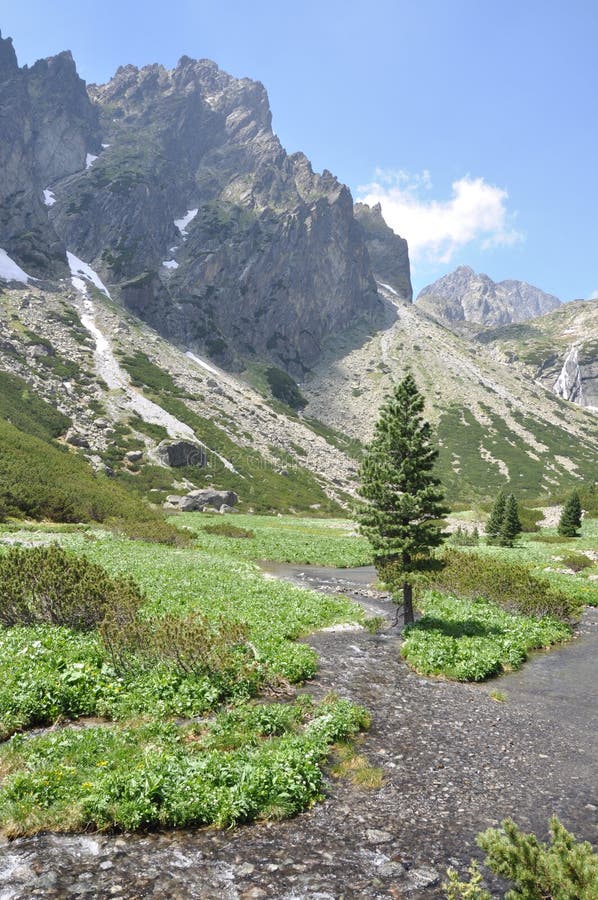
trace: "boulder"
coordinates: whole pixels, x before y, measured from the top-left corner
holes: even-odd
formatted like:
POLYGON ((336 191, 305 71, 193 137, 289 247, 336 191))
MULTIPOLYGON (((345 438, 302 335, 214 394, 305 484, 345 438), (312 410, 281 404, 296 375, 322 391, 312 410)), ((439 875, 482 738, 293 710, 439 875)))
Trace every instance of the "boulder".
POLYGON ((206 450, 202 445, 188 440, 170 441, 165 440, 160 443, 157 448, 157 452, 162 462, 171 467, 194 466, 204 467, 207 461, 206 450))
POLYGON ((232 508, 238 503, 238 495, 232 491, 221 491, 210 488, 205 488, 192 491, 184 497, 180 498, 179 503, 179 509, 182 511, 199 511, 209 507, 219 510, 224 505, 232 508))
POLYGON ((140 461, 143 457, 143 451, 139 450, 132 450, 125 453, 125 458, 128 462, 133 463, 140 461))
POLYGON ((77 432, 72 429, 69 429, 66 435, 66 442, 70 445, 75 447, 89 449, 90 445, 89 440, 83 435, 77 432))

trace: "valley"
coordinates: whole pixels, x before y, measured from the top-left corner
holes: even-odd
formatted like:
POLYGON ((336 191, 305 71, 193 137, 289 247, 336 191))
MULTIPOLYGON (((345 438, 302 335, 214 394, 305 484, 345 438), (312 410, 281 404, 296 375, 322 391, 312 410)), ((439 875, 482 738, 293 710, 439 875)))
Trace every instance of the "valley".
MULTIPOLYGON (((326 168, 319 174, 303 152, 288 153, 273 128, 269 97, 261 82, 229 74, 212 61, 182 56, 174 66, 122 64, 104 84, 85 83, 69 50, 21 67, 10 38, 0 36, 0 761, 0 898, 194 898, 342 900, 346 898, 500 898, 509 885, 486 860, 478 893, 446 887, 449 866, 465 877, 471 859, 485 862, 476 837, 509 817, 544 840, 551 815, 595 847, 596 710, 591 689, 598 673, 598 298, 566 301, 515 277, 497 281, 462 264, 413 296, 409 244, 387 223, 381 202, 355 202, 349 188, 326 168)), ((586 845, 588 891, 598 890, 598 855, 586 845)), ((401 198, 406 176, 376 172, 396 200, 401 198)), ((485 184, 496 202, 508 194, 485 184)), ((505 243, 519 239, 501 223, 505 243)))

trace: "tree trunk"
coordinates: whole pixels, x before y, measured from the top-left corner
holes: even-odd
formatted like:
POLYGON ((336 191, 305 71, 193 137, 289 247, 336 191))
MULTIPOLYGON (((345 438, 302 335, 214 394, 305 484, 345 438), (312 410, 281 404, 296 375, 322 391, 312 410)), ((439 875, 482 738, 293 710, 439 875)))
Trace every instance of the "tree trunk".
POLYGON ((413 589, 411 584, 404 582, 403 587, 404 624, 406 625, 414 622, 413 599, 413 589))

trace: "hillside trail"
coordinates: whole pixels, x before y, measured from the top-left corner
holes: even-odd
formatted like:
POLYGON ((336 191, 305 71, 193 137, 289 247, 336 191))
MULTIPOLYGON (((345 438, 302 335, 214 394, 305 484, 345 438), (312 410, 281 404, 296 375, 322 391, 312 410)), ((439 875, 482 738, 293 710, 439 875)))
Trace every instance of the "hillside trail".
MULTIPOLYGON (((352 900, 358 898, 442 898, 441 884, 448 864, 463 868, 477 851, 474 835, 510 815, 524 828, 545 836, 548 817, 555 812, 579 838, 596 840, 597 804, 598 727, 594 688, 598 673, 598 610, 587 610, 577 639, 557 651, 536 655, 521 671, 486 685, 463 685, 417 676, 399 659, 400 635, 390 626, 395 608, 389 600, 368 587, 373 570, 338 570, 271 564, 270 574, 329 592, 342 592, 388 620, 388 626, 375 635, 363 630, 325 630, 308 637, 321 659, 317 677, 303 689, 319 698, 331 691, 366 706, 374 716, 371 729, 359 739, 359 753, 382 772, 381 788, 361 788, 344 779, 326 778, 326 800, 293 819, 225 830, 205 829, 137 835, 43 835, 15 841, 0 848, 0 900, 23 898, 181 898, 352 900), (489 695, 493 687, 505 692, 507 701, 499 704, 489 695)), ((493 897, 503 896, 498 883, 490 882, 493 897)))

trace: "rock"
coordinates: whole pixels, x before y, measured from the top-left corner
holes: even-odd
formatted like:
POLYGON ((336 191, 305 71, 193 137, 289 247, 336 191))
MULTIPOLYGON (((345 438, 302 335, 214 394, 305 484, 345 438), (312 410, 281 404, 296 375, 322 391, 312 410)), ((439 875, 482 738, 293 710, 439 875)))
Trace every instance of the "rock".
POLYGON ((132 463, 140 461, 143 457, 143 451, 139 450, 132 450, 125 453, 125 458, 127 461, 132 463))
POLYGON ((223 514, 234 513, 238 511, 233 507, 229 505, 225 504, 224 504, 218 509, 219 513, 223 514))
POLYGON ((170 441, 165 440, 160 443, 157 448, 157 452, 162 462, 170 467, 193 466, 198 466, 202 467, 206 465, 207 460, 205 448, 201 445, 188 440, 170 441))
POLYGON ((69 429, 65 437, 66 442, 70 445, 75 447, 89 449, 90 445, 88 438, 72 429, 69 429))
POLYGON ((377 280, 386 285, 403 300, 411 302, 413 294, 410 276, 410 265, 406 240, 398 236, 386 223, 383 217, 380 204, 371 207, 363 203, 356 203, 354 210, 355 217, 363 229, 373 271, 377 280))
POLYGON ((192 491, 184 497, 179 499, 178 508, 182 511, 200 511, 207 507, 211 507, 218 510, 224 505, 232 508, 238 503, 238 495, 232 491, 221 491, 210 488, 205 488, 192 491))

